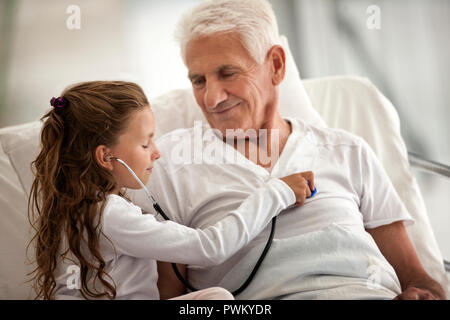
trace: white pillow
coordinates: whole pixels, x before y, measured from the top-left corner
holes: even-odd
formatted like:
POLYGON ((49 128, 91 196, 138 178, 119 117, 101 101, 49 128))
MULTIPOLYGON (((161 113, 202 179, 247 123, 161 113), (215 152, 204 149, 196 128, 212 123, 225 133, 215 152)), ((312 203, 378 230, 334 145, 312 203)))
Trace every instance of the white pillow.
MULTIPOLYGON (((0 300, 7 299, 18 299, 31 298, 31 284, 25 282, 26 276, 32 269, 27 262, 25 253, 26 247, 31 237, 29 232, 31 228, 28 222, 27 213, 27 199, 18 180, 18 178, 6 155, 0 147, 0 221, 0 300)), ((29 258, 33 260, 32 249, 29 253, 29 258)))
POLYGON ((40 131, 42 124, 40 121, 37 121, 19 125, 0 129, 0 139, 4 153, 9 156, 10 163, 16 172, 24 193, 28 196, 30 192, 32 183, 34 178, 31 169, 31 162, 35 159, 39 152, 40 135, 40 131))
POLYGON ((301 80, 299 71, 290 50, 287 38, 285 36, 281 36, 281 44, 284 49, 286 54, 286 72, 284 81, 281 84, 279 90, 280 97, 279 98, 279 110, 282 117, 299 118, 313 125, 320 126, 327 126, 321 116, 313 106, 309 97, 301 80))

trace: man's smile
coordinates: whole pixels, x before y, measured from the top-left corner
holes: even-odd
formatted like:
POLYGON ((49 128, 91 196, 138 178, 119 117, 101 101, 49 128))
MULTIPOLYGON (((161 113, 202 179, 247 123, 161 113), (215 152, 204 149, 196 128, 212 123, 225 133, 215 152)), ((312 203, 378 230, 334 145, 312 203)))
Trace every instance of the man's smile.
POLYGON ((231 106, 225 107, 226 108, 221 108, 216 111, 212 112, 219 115, 225 114, 229 111, 233 109, 241 104, 241 102, 238 102, 238 103, 231 106))

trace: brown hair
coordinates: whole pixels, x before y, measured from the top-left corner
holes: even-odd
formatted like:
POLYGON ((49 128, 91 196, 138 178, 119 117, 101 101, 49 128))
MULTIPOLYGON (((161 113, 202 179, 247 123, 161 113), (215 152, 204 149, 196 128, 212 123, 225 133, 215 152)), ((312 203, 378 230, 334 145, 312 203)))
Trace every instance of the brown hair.
POLYGON ((105 270, 105 262, 100 251, 99 240, 102 233, 99 227, 107 194, 116 188, 116 183, 110 172, 98 164, 95 155, 96 147, 100 145, 114 146, 119 136, 125 129, 133 113, 149 105, 143 90, 137 84, 121 81, 94 81, 80 83, 65 89, 61 96, 69 103, 63 108, 53 108, 40 119, 44 121, 41 133, 41 151, 32 164, 35 173, 28 204, 29 219, 36 233, 30 243, 35 242, 35 260, 37 267, 29 274, 34 274, 32 279, 37 298, 52 299, 56 288, 55 273, 59 260, 69 252, 77 258, 80 269, 81 286, 80 291, 84 299, 106 297, 111 299, 116 297, 115 283, 105 270), (100 292, 89 287, 88 282, 93 274, 94 288, 97 280, 103 285, 104 291, 100 292), (65 252, 61 253, 61 247, 65 248, 65 252))

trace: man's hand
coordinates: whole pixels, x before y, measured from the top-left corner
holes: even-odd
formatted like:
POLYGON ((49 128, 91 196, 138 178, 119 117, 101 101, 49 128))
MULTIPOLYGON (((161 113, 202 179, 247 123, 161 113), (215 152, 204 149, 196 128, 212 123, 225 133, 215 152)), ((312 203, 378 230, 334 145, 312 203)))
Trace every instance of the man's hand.
POLYGON ((438 298, 434 296, 431 292, 425 289, 422 289, 414 287, 408 287, 407 289, 400 294, 395 297, 394 300, 437 300, 438 298))
POLYGON ((296 197, 296 201, 295 206, 303 206, 305 203, 307 197, 309 197, 314 189, 314 175, 312 171, 303 172, 294 174, 281 178, 294 192, 296 197))
POLYGON ((431 278, 429 276, 425 275, 420 282, 417 282, 408 286, 403 292, 394 298, 394 300, 433 300, 446 299, 445 294, 441 286, 435 281, 431 278))
POLYGON ((410 240, 402 221, 398 221, 388 225, 384 225, 376 228, 366 230, 374 239, 381 252, 394 269, 399 279, 403 292, 395 298, 396 300, 417 299, 445 299, 445 293, 442 287, 426 273, 420 261, 410 240))

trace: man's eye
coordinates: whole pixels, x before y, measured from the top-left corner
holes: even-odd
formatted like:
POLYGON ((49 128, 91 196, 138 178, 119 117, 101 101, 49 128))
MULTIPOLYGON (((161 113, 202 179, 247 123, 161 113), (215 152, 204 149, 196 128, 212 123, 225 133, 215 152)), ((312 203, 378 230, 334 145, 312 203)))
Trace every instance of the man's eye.
POLYGON ((236 74, 234 73, 225 73, 221 75, 223 76, 221 77, 227 78, 232 76, 236 74))
POLYGON ((205 81, 205 79, 203 78, 196 78, 191 80, 193 86, 198 87, 203 85, 205 81))

